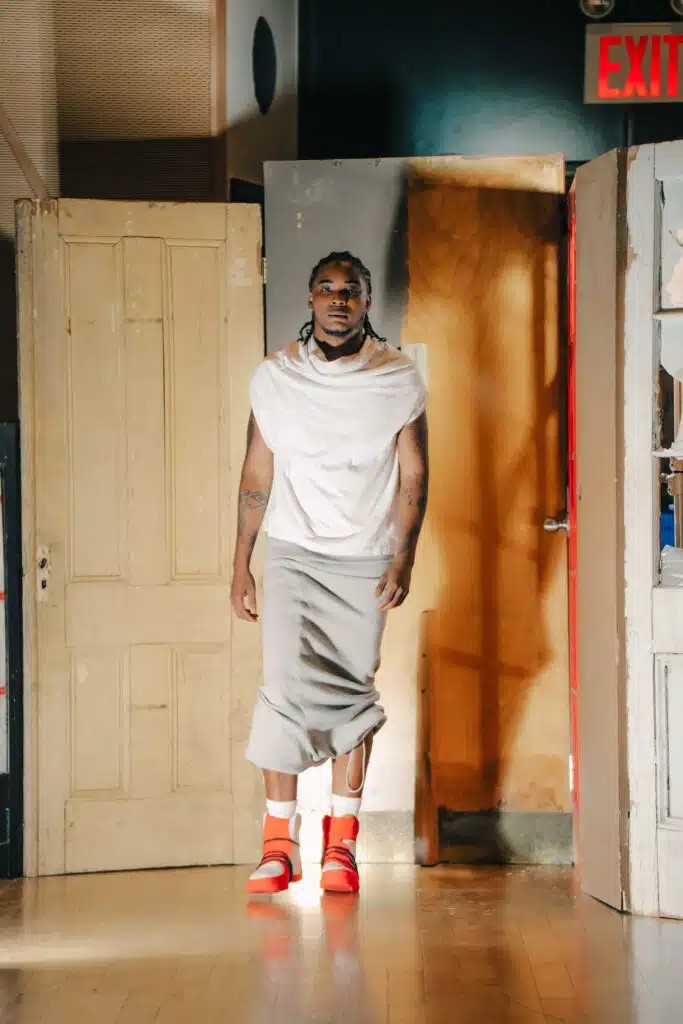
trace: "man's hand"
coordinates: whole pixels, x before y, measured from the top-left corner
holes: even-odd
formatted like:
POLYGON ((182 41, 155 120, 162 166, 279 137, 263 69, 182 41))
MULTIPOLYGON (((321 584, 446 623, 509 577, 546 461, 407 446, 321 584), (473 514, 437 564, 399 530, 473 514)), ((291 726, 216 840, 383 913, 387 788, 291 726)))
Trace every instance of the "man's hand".
POLYGON ((378 611, 388 611, 400 606, 405 600, 409 593, 413 567, 412 562, 398 555, 391 564, 380 580, 376 592, 376 597, 382 601, 378 606, 378 611))
POLYGON ((246 568, 235 569, 232 582, 231 593, 231 601, 233 609, 238 618, 252 623, 258 621, 256 590, 255 582, 251 571, 246 568))

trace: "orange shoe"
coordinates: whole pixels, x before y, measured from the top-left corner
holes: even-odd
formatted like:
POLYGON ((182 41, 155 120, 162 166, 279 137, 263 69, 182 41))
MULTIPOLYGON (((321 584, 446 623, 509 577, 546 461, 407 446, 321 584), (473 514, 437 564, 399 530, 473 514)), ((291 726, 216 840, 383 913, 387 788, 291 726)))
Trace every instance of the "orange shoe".
POLYGON ((289 820, 266 815, 264 826, 263 855, 258 867, 249 878, 246 891, 251 894, 270 894, 285 891, 292 882, 300 881, 302 877, 302 868, 299 847, 299 832, 301 820, 299 815, 295 815, 289 820))
POLYGON ((355 857, 356 849, 356 841, 359 829, 359 820, 353 816, 335 817, 326 816, 323 821, 323 850, 321 888, 328 892, 355 893, 359 892, 359 876, 355 857))

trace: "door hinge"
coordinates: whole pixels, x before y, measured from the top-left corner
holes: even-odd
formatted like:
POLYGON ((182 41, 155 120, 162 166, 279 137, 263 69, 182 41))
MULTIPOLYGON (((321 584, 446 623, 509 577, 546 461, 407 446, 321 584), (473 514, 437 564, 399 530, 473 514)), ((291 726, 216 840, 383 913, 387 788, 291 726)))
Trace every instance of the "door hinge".
POLYGON ((265 257, 262 257, 262 277, 264 285, 267 281, 267 261, 265 257))
POLYGON ((48 589, 51 572, 49 548, 42 546, 37 549, 37 563, 36 567, 37 583, 37 600, 40 602, 46 602, 48 598, 48 589))

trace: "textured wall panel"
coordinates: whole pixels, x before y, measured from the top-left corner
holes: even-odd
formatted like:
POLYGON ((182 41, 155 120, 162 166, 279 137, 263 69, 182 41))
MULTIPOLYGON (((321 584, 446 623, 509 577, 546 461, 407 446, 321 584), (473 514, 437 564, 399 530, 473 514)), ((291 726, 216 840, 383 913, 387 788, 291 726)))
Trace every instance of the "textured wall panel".
MULTIPOLYGON (((59 187, 57 131, 57 110, 54 50, 53 0, 3 0, 0 4, 0 96, 16 130, 51 194, 57 194, 59 187)), ((16 200, 34 195, 4 138, 0 133, 0 421, 13 422, 17 417, 16 348, 16 294, 14 270, 14 204, 16 200)))
MULTIPOLYGON (((0 7, 0 97, 25 147, 52 194, 58 191, 57 121, 52 0, 4 0, 0 7)), ((0 232, 14 237, 14 199, 33 195, 4 138, 0 136, 0 232)))
POLYGON ((161 139, 199 137, 210 135, 212 62, 211 47, 211 0, 56 0, 57 22, 57 66, 61 138, 70 140, 125 139, 161 139))

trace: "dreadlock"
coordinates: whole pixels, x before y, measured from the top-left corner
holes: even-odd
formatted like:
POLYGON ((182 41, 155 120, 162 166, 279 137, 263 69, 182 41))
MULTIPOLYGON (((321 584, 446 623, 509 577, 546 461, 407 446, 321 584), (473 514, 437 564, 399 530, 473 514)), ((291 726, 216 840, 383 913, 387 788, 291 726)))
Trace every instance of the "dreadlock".
MULTIPOLYGON (((320 271, 324 266, 334 263, 350 264, 358 272, 368 291, 369 296, 372 292, 371 274, 369 270, 360 259, 348 251, 330 252, 312 268, 309 278, 308 287, 311 292, 320 271)), ((314 321, 312 316, 311 319, 303 324, 299 332, 299 340, 305 343, 310 339, 314 331, 314 321)), ((386 341, 386 339, 379 336, 372 326, 366 313, 363 324, 363 333, 379 341, 386 341)))

